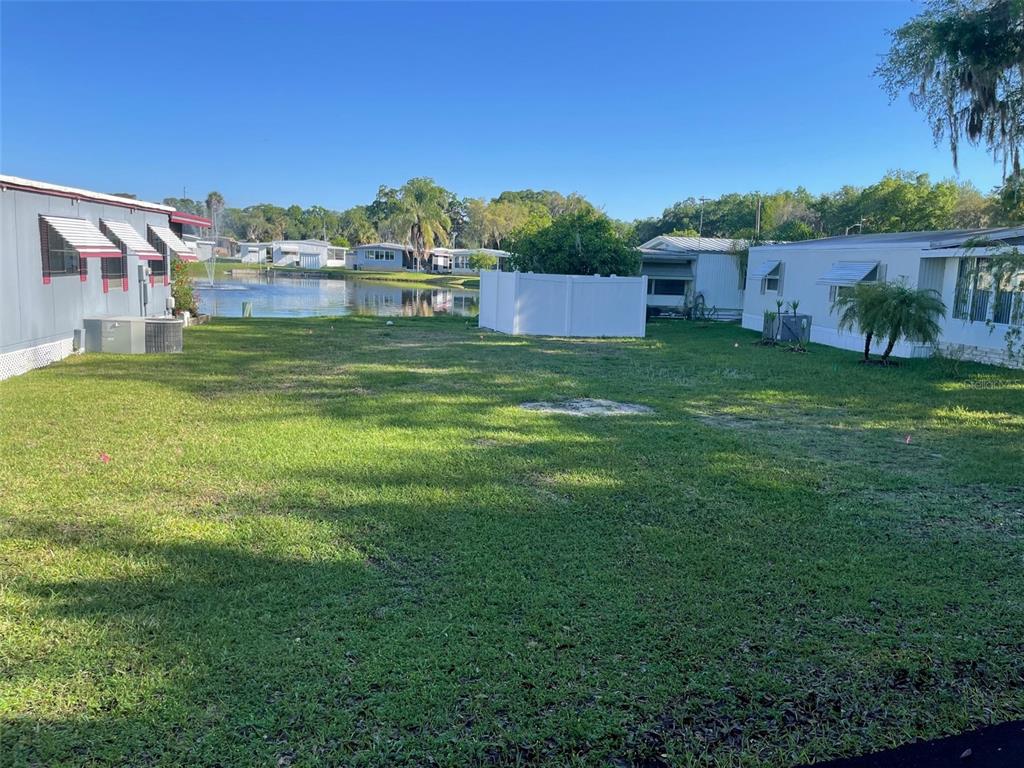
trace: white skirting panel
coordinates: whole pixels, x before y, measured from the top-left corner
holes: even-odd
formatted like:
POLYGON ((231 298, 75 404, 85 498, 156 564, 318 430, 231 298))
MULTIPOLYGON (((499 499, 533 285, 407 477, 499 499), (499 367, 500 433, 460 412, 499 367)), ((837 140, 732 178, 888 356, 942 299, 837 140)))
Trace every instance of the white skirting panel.
POLYGON ((42 344, 28 348, 0 354, 0 381, 24 373, 33 369, 42 367, 66 358, 73 353, 73 338, 68 338, 42 344))

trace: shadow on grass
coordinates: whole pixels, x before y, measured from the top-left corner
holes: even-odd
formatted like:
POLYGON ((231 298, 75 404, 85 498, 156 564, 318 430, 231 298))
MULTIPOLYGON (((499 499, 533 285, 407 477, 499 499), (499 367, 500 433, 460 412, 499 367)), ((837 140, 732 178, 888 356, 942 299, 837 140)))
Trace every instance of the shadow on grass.
MULTIPOLYGON (((653 338, 637 342, 522 340, 481 333, 457 321, 228 321, 188 332, 185 356, 153 358, 87 357, 40 374, 59 391, 96 383, 172 390, 216 436, 231 438, 203 455, 203 476, 151 478, 176 505, 108 518, 23 516, 9 520, 4 537, 68 565, 20 574, 11 588, 32 639, 4 671, 22 698, 0 735, 0 749, 18 764, 539 764, 658 765, 690 761, 789 764, 882 745, 912 732, 926 734, 1018 706, 1024 685, 1020 636, 1018 525, 1009 506, 996 526, 981 526, 934 490, 944 466, 915 465, 919 506, 899 487, 865 499, 863 487, 888 471, 863 461, 878 446, 864 438, 949 406, 946 385, 923 363, 899 371, 906 394, 887 405, 892 371, 863 371, 843 352, 815 350, 804 357, 740 347, 747 335, 733 328, 654 327, 653 338), (518 412, 520 401, 593 395, 653 405, 657 414, 632 420, 550 417, 518 412), (304 452, 320 451, 316 419, 359 435, 358 462, 303 461, 304 452), (851 462, 822 470, 834 448, 806 439, 813 420, 822 416, 854 426, 851 462), (272 429, 284 447, 265 457, 258 437, 272 429), (755 416, 758 433, 721 420, 755 416), (778 462, 779 453, 814 461, 778 462)), ((955 404, 972 412, 1016 410, 1003 391, 979 389, 958 393, 955 404)), ((991 427, 967 420, 941 437, 949 463, 965 461, 955 449, 991 427)))

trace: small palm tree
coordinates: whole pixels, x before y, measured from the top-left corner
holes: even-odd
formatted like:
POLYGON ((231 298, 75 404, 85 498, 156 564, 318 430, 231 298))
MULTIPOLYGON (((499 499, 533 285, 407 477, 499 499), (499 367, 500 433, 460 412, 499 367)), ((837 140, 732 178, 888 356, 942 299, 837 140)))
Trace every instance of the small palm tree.
POLYGON ((914 289, 902 281, 885 285, 885 300, 882 311, 881 327, 889 338, 881 359, 882 363, 888 363, 892 350, 901 337, 909 341, 930 344, 934 343, 941 335, 941 328, 937 320, 946 315, 946 306, 937 291, 930 289, 914 289))
POLYGON ((886 285, 877 283, 859 283, 846 292, 839 292, 832 305, 832 313, 839 313, 838 329, 853 331, 858 330, 865 335, 864 360, 869 362, 871 345, 874 338, 882 329, 883 309, 886 302, 886 285))

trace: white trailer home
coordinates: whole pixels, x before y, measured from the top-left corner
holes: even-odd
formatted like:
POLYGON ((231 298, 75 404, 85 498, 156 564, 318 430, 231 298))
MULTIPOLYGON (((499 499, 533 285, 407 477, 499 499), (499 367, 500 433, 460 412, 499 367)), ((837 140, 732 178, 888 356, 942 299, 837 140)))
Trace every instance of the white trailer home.
POLYGON ((744 280, 743 259, 748 243, 742 240, 662 235, 654 238, 638 247, 641 257, 641 274, 648 276, 647 305, 653 311, 687 313, 702 307, 716 319, 737 321, 742 313, 744 280))
MULTIPOLYGON (((905 280, 910 286, 937 291, 947 306, 947 316, 942 322, 941 349, 955 348, 967 359, 996 364, 1007 364, 1005 333, 1013 316, 1008 301, 994 301, 996 288, 985 275, 986 259, 1008 247, 1024 248, 1024 227, 1013 228, 856 235, 750 248, 742 324, 746 329, 762 330, 765 312, 776 312, 778 302, 798 301, 800 314, 811 315, 811 341, 847 349, 862 350, 863 338, 858 332, 840 332, 837 327, 837 315, 831 311, 832 303, 841 292, 861 282, 905 280)), ((905 357, 930 355, 932 348, 903 342, 894 347, 894 355, 905 357)))
POLYGON ((379 270, 391 270, 396 271, 405 268, 407 261, 411 264, 411 249, 407 246, 395 243, 382 242, 358 245, 348 255, 352 269, 379 270))
POLYGON ((277 240, 269 244, 272 259, 274 266, 296 266, 306 269, 319 269, 326 266, 331 246, 329 242, 318 240, 277 240))
POLYGON ((173 259, 194 260, 196 255, 180 240, 183 216, 190 227, 197 219, 167 206, 0 174, 0 380, 61 359, 74 352, 74 341, 86 317, 121 316, 166 316, 170 294, 170 266, 173 259))

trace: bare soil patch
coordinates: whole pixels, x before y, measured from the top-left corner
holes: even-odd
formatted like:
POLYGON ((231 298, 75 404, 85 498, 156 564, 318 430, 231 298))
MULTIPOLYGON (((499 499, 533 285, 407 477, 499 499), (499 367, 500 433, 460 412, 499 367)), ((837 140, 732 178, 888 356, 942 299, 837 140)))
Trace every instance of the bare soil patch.
POLYGON ((558 402, 527 402, 520 405, 521 409, 549 413, 579 416, 601 416, 634 415, 652 413, 653 409, 647 406, 637 404, 623 403, 603 399, 581 398, 576 398, 558 402))

